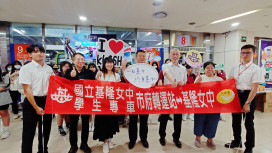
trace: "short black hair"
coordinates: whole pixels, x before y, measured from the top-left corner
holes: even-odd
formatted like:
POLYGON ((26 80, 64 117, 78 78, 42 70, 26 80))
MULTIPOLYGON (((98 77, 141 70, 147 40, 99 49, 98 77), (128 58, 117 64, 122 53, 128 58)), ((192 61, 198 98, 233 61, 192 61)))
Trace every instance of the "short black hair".
POLYGON ((250 47, 253 51, 254 54, 256 50, 256 47, 254 45, 248 44, 243 46, 242 45, 241 50, 246 49, 250 49, 250 47))
POLYGON ((205 62, 203 66, 204 70, 208 65, 213 65, 214 69, 216 64, 210 61, 207 62, 205 62))
POLYGON ((139 52, 144 53, 146 52, 143 50, 137 50, 136 55, 136 57, 139 52))
POLYGON ((72 64, 71 63, 67 61, 63 61, 62 63, 61 61, 60 68, 61 73, 62 71, 63 65, 64 67, 67 63, 68 64, 70 69, 72 69, 72 64))
POLYGON ((188 69, 192 68, 190 65, 186 64, 185 65, 186 69, 188 69))
POLYGON ((166 58, 165 63, 168 61, 172 62, 171 61, 171 59, 167 59, 166 58))
POLYGON ((39 52, 43 52, 44 54, 45 50, 44 47, 40 46, 36 44, 32 45, 31 44, 28 48, 27 46, 27 52, 30 53, 31 53, 36 50, 34 49, 37 48, 41 51, 39 52))
POLYGON ((6 72, 8 72, 8 67, 13 65, 11 64, 7 64, 5 67, 6 72))
POLYGON ((72 55, 74 56, 72 58, 74 59, 76 55, 79 55, 85 58, 83 54, 78 52, 72 55))

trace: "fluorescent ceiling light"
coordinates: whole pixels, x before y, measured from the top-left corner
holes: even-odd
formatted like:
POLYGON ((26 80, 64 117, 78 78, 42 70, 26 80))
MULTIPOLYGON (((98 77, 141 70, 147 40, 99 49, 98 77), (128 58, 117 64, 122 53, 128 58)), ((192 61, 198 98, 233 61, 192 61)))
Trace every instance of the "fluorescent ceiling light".
POLYGON ((86 21, 88 19, 84 16, 79 16, 79 19, 82 21, 86 21))
POLYGON ((214 24, 222 22, 233 19, 244 16, 254 13, 255 13, 263 9, 257 9, 259 10, 255 10, 243 13, 229 17, 215 21, 209 24, 214 24))
POLYGON ((25 30, 21 30, 22 33, 25 33, 25 30))
POLYGON ((150 32, 149 32, 145 35, 148 36, 152 33, 150 32))
POLYGON ((235 22, 237 23, 233 23, 232 26, 234 27, 239 25, 241 23, 235 22))

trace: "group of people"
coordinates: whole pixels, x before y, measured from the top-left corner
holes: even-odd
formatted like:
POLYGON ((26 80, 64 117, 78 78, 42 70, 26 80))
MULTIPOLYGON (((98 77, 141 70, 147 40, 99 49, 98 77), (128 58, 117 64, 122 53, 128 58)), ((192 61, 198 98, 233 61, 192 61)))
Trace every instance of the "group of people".
MULTIPOLYGON (((23 66, 19 63, 14 63, 6 66, 6 74, 1 71, 0 84, 0 113, 4 127, 2 138, 7 138, 9 134, 8 126, 10 121, 8 107, 12 102, 12 111, 14 114, 14 118, 18 118, 18 106, 17 104, 20 87, 23 91, 22 93, 26 98, 22 98, 23 104, 23 120, 22 143, 21 149, 22 153, 31 153, 36 128, 38 127, 38 153, 48 153, 47 146, 51 130, 52 114, 44 114, 44 110, 50 75, 56 75, 71 80, 78 80, 82 79, 118 82, 124 82, 129 83, 124 76, 120 77, 116 72, 113 59, 110 57, 104 59, 101 71, 98 70, 94 64, 90 64, 88 68, 85 67, 85 62, 84 55, 77 53, 73 54, 73 66, 70 62, 65 61, 60 64, 60 72, 57 71, 58 65, 51 67, 44 63, 45 51, 43 47, 36 45, 32 45, 27 48, 28 55, 32 58, 31 62, 23 66)), ((232 113, 232 123, 234 140, 224 146, 228 148, 242 147, 241 127, 242 115, 245 119, 245 127, 247 131, 245 146, 246 146, 245 153, 252 153, 255 144, 254 113, 256 106, 256 101, 255 97, 258 85, 264 81, 259 67, 252 62, 252 57, 256 52, 256 48, 252 45, 246 45, 241 48, 240 58, 242 62, 238 65, 233 67, 229 76, 235 79, 242 111, 242 113, 232 113)), ((179 64, 180 52, 178 49, 172 49, 169 55, 171 60, 166 60, 160 72, 157 63, 152 65, 159 73, 159 79, 156 85, 165 85, 169 84, 173 87, 182 86, 185 84, 190 84, 215 81, 221 81, 227 79, 219 75, 223 72, 215 72, 215 64, 212 62, 207 62, 203 64, 204 74, 193 75, 193 69, 188 65, 184 66, 179 64)), ((201 138, 203 134, 207 138, 206 145, 210 148, 214 150, 216 146, 213 140, 216 134, 218 124, 220 117, 220 113, 211 113, 207 114, 191 114, 183 116, 183 114, 173 114, 174 132, 172 135, 174 144, 179 148, 183 148, 180 139, 182 122, 187 116, 194 121, 194 130, 195 138, 194 145, 199 148, 202 148, 201 138)), ((78 141, 77 129, 80 116, 82 123, 81 142, 80 149, 86 153, 90 153, 91 149, 88 145, 90 115, 70 115, 58 114, 57 121, 60 135, 67 135, 63 128, 63 119, 66 123, 66 127, 70 130, 69 138, 70 142, 70 148, 69 153, 76 153, 78 149, 77 143, 78 141)), ((108 153, 114 146, 112 140, 113 136, 119 131, 118 118, 116 115, 96 115, 94 121, 94 130, 93 139, 103 142, 103 152, 108 153)), ((147 140, 148 134, 148 123, 149 113, 142 115, 129 115, 129 139, 128 148, 133 149, 136 143, 138 135, 138 128, 137 123, 139 118, 140 123, 139 132, 140 139, 142 144, 145 148, 149 148, 149 144, 147 140)), ((166 146, 166 133, 167 123, 170 118, 169 114, 160 114, 159 136, 160 136, 159 142, 162 146, 166 146)), ((136 63, 146 63, 146 55, 144 50, 137 50, 135 57, 136 63)), ((122 67, 123 73, 129 64, 123 60, 122 67)))

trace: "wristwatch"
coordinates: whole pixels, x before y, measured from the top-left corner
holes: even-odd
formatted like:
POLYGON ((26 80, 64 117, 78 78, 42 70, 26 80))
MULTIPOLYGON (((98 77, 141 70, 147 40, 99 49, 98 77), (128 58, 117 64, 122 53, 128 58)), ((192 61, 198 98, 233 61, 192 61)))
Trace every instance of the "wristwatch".
POLYGON ((249 105, 251 105, 251 102, 247 102, 249 101, 245 102, 249 105))

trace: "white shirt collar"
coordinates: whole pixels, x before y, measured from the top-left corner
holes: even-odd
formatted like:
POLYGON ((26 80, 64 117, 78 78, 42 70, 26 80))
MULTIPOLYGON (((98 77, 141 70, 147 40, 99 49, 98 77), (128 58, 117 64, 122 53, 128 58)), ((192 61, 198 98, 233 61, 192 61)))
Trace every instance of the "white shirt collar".
POLYGON ((35 61, 33 59, 32 62, 33 63, 35 67, 44 67, 42 66, 35 61))
MULTIPOLYGON (((177 66, 175 65, 171 62, 168 64, 171 66, 177 66)), ((179 67, 180 67, 180 64, 176 65, 179 67)))
POLYGON ((245 65, 242 65, 242 62, 241 64, 242 66, 246 66, 247 67, 253 63, 254 62, 250 62, 245 65))

